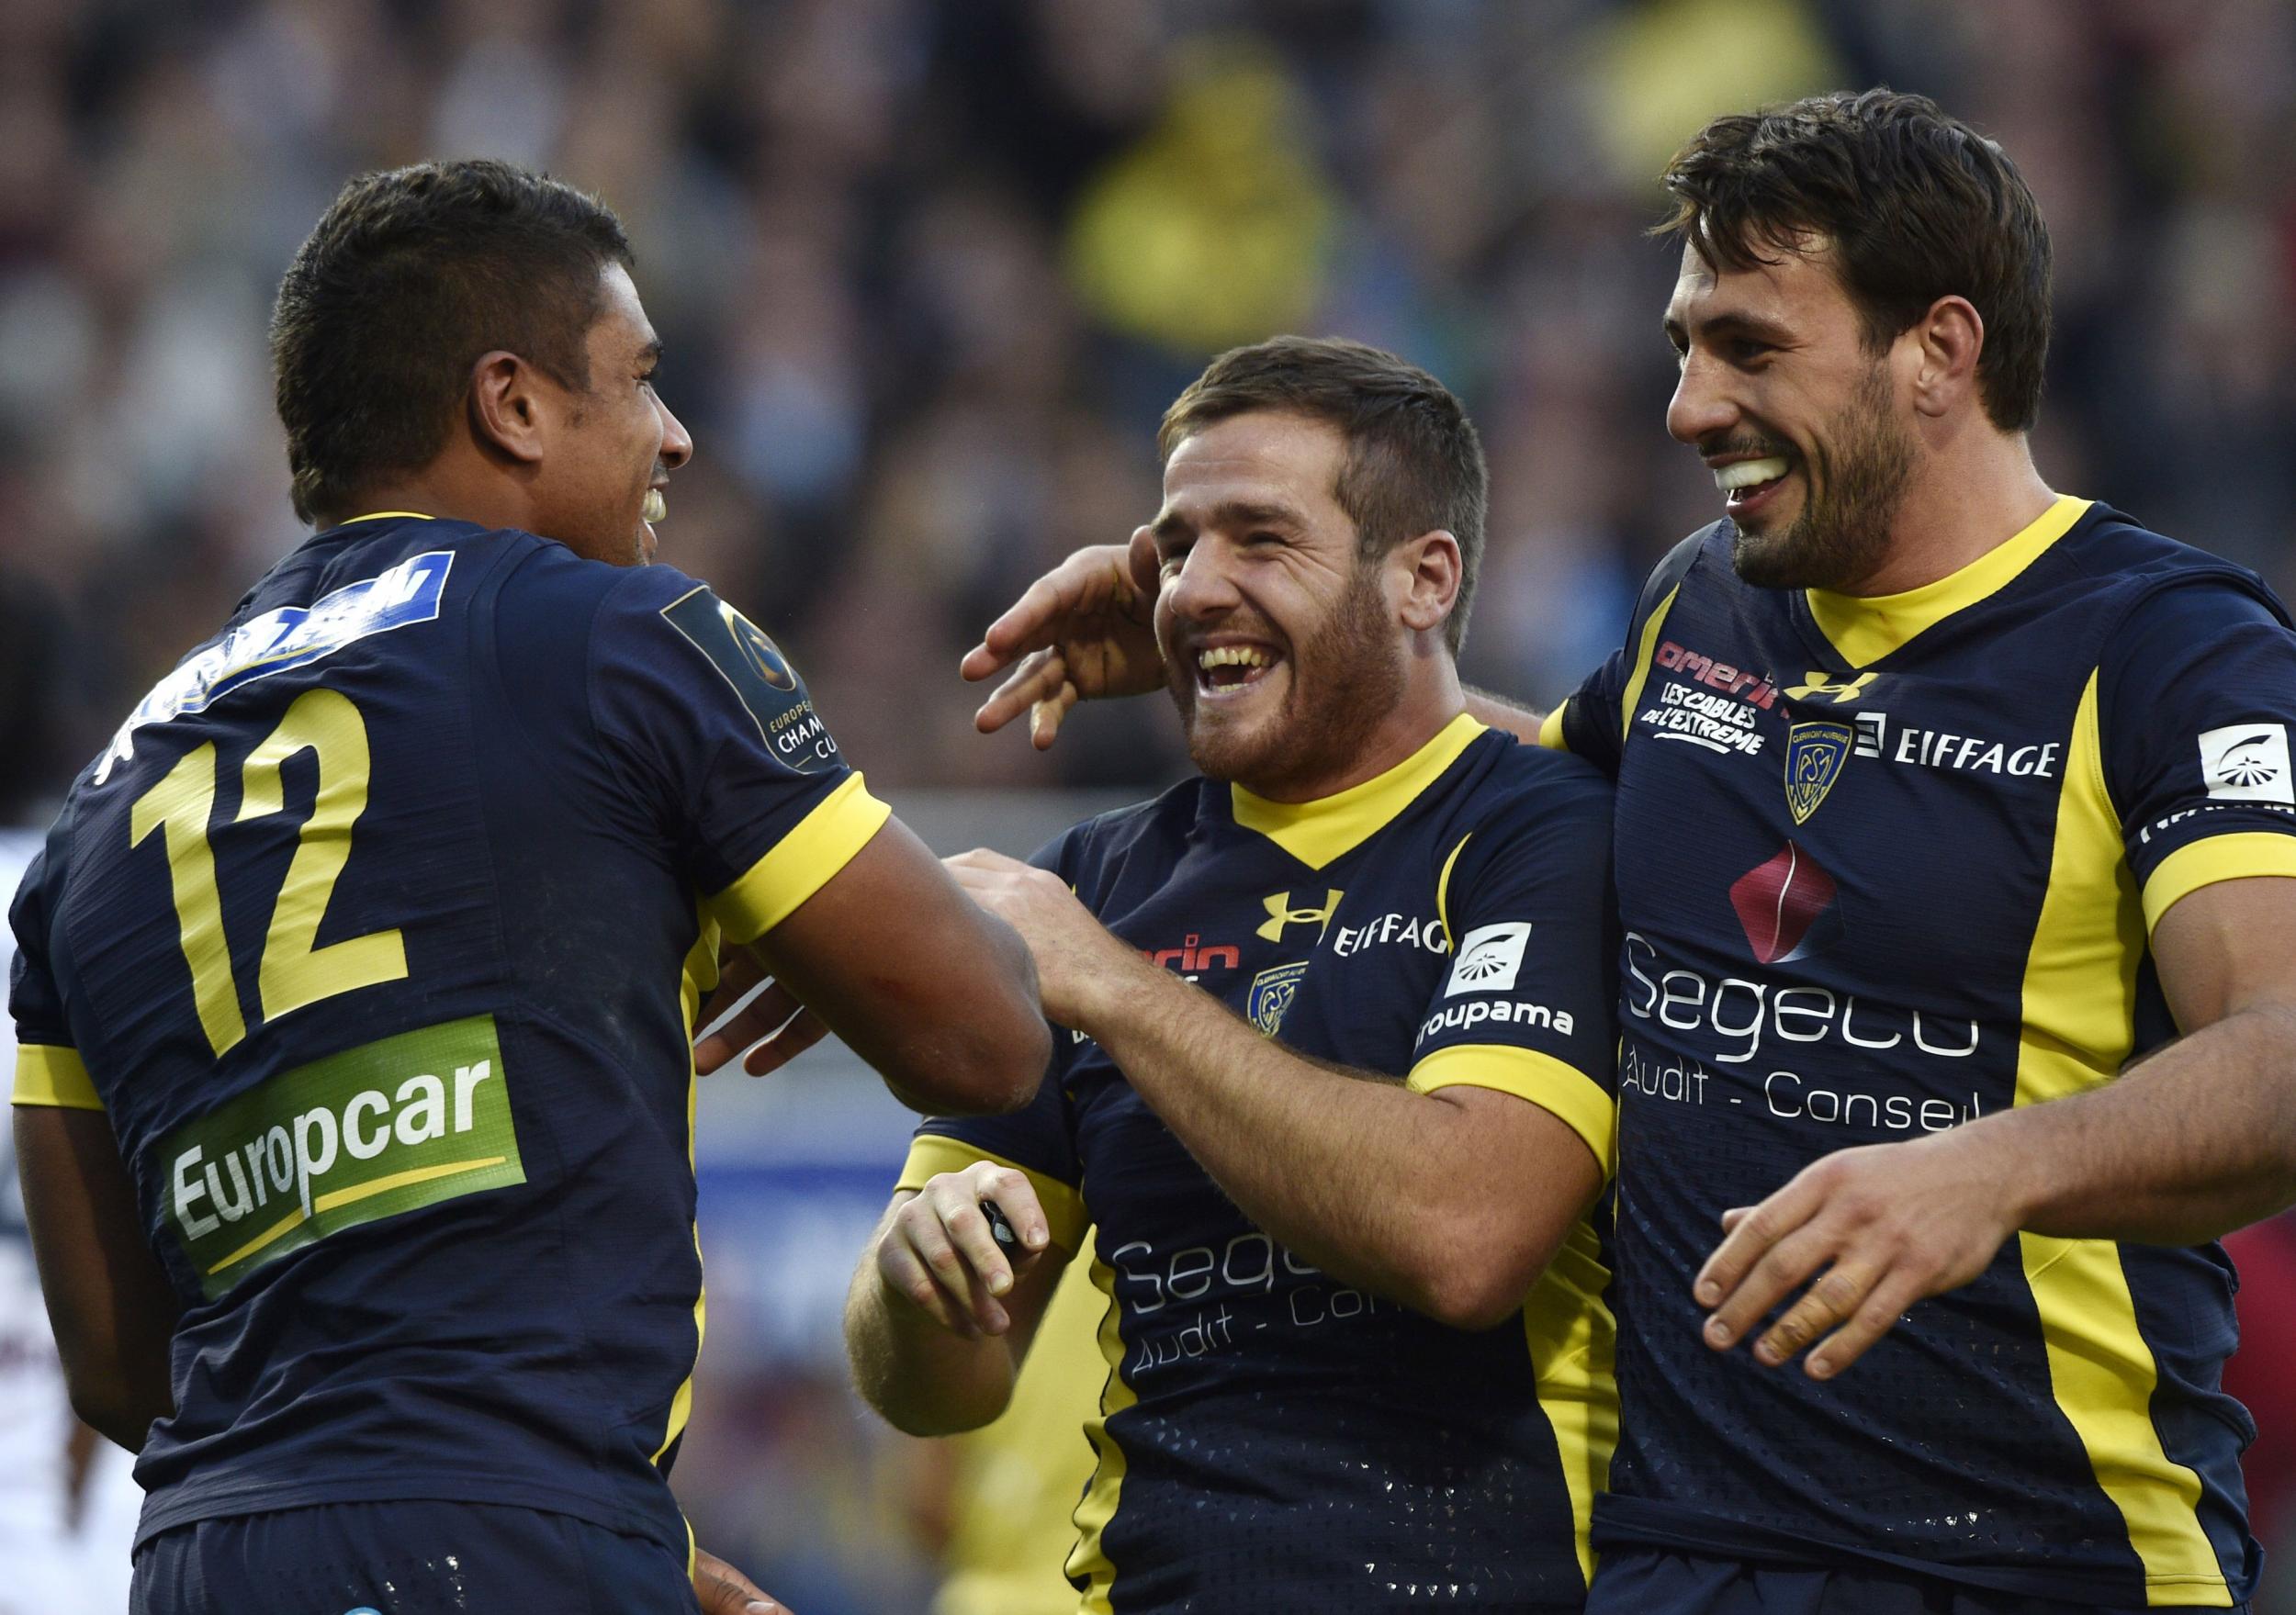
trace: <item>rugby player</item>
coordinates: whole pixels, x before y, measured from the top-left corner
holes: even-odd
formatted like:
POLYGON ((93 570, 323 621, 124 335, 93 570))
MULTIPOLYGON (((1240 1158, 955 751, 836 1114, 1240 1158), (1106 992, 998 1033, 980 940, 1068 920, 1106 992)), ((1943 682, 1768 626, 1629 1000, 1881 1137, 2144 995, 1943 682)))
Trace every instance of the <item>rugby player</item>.
POLYGON ((899 1428, 924 1434, 977 1426, 999 1413, 1067 1253, 1093 1228, 1108 1379, 1090 1433, 1098 1459, 1067 1567, 1087 1610, 1449 1608, 1577 1611, 1586 1593, 1585 1515, 1613 1441, 1606 1273, 1590 1210, 1611 1159, 1608 788, 1593 768, 1496 734, 1466 714, 1455 669, 1481 544, 1486 477, 1479 441, 1458 403, 1428 375, 1360 343, 1282 340, 1222 354, 1166 413, 1154 630, 1199 778, 1066 833, 1032 865, 979 851, 951 861, 973 894, 1019 929, 1037 959, 1046 1015, 1064 1029, 1035 1105, 1012 1116, 926 1123, 849 1300, 848 1340, 861 1393, 899 1428), (988 1198, 1008 1216, 1027 1254, 1007 1260, 979 1207, 988 1198))
POLYGON ((689 1419, 704 1308, 694 1213, 692 1030, 726 949, 748 949, 905 1093, 937 1109, 1008 1109, 1032 1093, 1048 1049, 1027 954, 864 790, 772 641, 700 583, 650 561, 669 478, 692 449, 649 380, 658 355, 618 220, 590 196, 496 163, 426 164, 352 181, 298 253, 279 293, 272 344, 298 511, 320 530, 257 583, 228 622, 154 688, 76 782, 14 905, 17 1130, 31 1232, 75 1408, 141 1458, 134 1608, 157 1612, 647 1609, 773 1608, 735 1571, 695 1553, 666 1479, 689 1419))
MULTIPOLYGON (((2296 966, 2275 940, 2296 927, 2295 638, 2283 608, 2255 576, 2046 485, 2030 457, 2049 325, 2050 243, 2034 198, 2002 151, 1919 97, 1876 91, 1715 120, 1668 171, 1683 260, 1664 325, 1683 364, 1668 429, 1714 468, 1725 518, 1683 543, 1650 578, 1619 652, 1543 724, 1544 736, 1615 774, 1623 940, 1616 1259, 1623 1431, 1594 1536, 1605 1554, 1589 1608, 1613 1611, 2034 1611, 2245 1606, 2258 1570, 2237 1461, 2253 1427, 2219 1382, 2234 1340, 2231 1267, 2214 1239, 2296 1196, 2296 966)), ((987 728, 1035 708, 1040 745, 1079 695, 1137 690, 1152 673, 1135 622, 1149 591, 1109 549, 1081 554, 1035 587, 967 660, 976 678, 1027 656, 981 713, 987 728)))

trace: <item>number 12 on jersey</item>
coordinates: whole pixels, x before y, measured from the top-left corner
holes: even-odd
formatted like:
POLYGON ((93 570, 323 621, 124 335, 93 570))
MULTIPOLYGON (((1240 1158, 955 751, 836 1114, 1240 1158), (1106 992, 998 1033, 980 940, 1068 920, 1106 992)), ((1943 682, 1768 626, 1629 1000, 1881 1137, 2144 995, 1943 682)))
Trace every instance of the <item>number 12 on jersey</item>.
MULTIPOLYGON (((275 904, 261 959, 257 982, 264 1020, 273 1020, 321 999, 407 976, 402 934, 393 927, 315 948, 316 933, 350 853, 352 828, 366 808, 370 757, 365 723, 353 701, 323 687, 298 696, 271 734, 245 758, 237 823, 284 812, 283 768, 288 759, 307 748, 313 753, 319 775, 315 799, 275 904)), ((200 1024, 219 1058, 243 1038, 247 1031, 224 930, 215 860, 208 832, 218 789, 217 747, 207 742, 186 753, 130 810, 131 847, 163 828, 174 903, 200 1024)))

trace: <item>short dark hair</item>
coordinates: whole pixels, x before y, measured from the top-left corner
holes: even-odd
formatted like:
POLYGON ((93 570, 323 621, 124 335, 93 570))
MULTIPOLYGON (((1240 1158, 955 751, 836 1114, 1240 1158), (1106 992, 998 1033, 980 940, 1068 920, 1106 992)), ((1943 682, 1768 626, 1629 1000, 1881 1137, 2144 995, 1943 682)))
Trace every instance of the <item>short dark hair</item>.
POLYGON ((588 333, 602 305, 602 275, 609 264, 632 264, 629 243, 618 219, 598 200, 565 184, 489 159, 425 163, 357 177, 346 185, 297 253, 280 286, 270 328, 277 413, 286 431, 295 510, 305 521, 346 514, 344 505, 379 475, 423 467, 443 449, 478 356, 497 349, 515 353, 566 387, 589 389, 588 333))
POLYGON ((1445 633, 1455 656, 1463 643, 1482 550, 1488 499, 1488 475, 1479 434, 1458 398, 1430 374, 1385 351, 1346 339, 1285 336, 1221 353, 1166 410, 1158 432, 1158 450, 1166 460, 1185 439, 1216 421, 1255 410, 1285 411, 1328 422, 1341 432, 1347 444, 1333 494, 1357 529, 1359 558, 1372 560, 1411 537, 1441 528, 1453 533, 1461 551, 1462 578, 1445 633))
POLYGON ((2027 432, 2038 419, 2050 325, 2051 247, 2045 225, 2030 189, 2002 149, 1923 96, 1881 89, 1812 96, 1775 109, 1717 118, 1694 136, 1672 160, 1662 180, 1677 207, 1654 233, 1681 239, 1717 270, 1741 270, 1771 262, 1814 235, 1831 243, 1843 286, 1863 313, 1868 346, 1878 352, 1944 295, 1967 297, 1985 325, 1977 377, 1988 417, 2001 431, 2027 432))

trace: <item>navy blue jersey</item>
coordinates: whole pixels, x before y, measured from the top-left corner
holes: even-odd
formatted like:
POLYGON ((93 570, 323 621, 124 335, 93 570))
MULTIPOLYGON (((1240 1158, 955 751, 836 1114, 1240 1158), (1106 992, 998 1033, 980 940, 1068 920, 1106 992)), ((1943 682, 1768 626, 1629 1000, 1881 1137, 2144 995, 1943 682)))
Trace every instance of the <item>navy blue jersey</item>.
POLYGON ((154 1426, 136 1472, 150 1494, 142 1535, 190 1520, 321 1502, 427 1498, 537 1506, 687 1547, 665 1476, 687 1417, 704 1312, 693 1215, 692 1019, 715 978, 718 944, 762 935, 845 864, 886 818, 843 761, 772 642, 699 584, 668 568, 615 569, 534 536, 416 517, 378 517, 317 534, 259 582, 222 633, 163 679, 76 783, 14 906, 19 1102, 101 1107, 129 1169, 152 1239, 185 1308, 172 1351, 176 1415, 154 1426))
MULTIPOLYGON (((1112 1370, 1091 1436, 1099 1464, 1076 1516, 1083 1535, 1068 1566, 1089 1610, 1453 1608, 1575 1610, 1585 1594, 1585 1526, 1615 1429, 1604 1258, 1595 1227, 1579 1224, 1518 1317, 1491 1331, 1462 1332, 1332 1279, 1271 1240, 1224 1196, 1096 1044, 1064 1030, 1036 1105, 1014 1116, 927 1123, 913 1149, 903 1187, 985 1156, 1029 1172, 1064 1249, 1095 1229, 1094 1279, 1109 1300, 1098 1338, 1112 1370)), ((1552 1110, 1607 1166, 1613 1131, 1608 786, 1585 765, 1518 745, 1462 716, 1396 770, 1318 803, 1283 806, 1202 779, 1075 828, 1041 857, 1116 934, 1303 1054, 1432 1089, 1460 1083, 1490 1086, 1552 1110)))
POLYGON ((1652 579, 1623 650, 1548 722, 1548 735, 1615 773, 1622 939, 1618 1281, 1623 1435, 1595 1541, 1762 1557, 1888 1560, 1983 1587, 2106 1605, 2223 1605, 2249 1597, 2257 1566, 2237 1461, 2253 1426, 2219 1384, 2235 1337, 2233 1270, 2219 1246, 2175 1249, 2020 1234, 1973 1284, 1922 1302, 1846 1375, 1825 1383, 1707 1349, 1691 1288, 1728 1207, 1754 1204, 1829 1150, 1932 1134, 1970 1119, 2092 1089, 2176 1033, 2147 952, 2148 928, 2185 893, 2229 877, 2296 874, 2296 808, 2287 736, 2296 715, 2296 634, 2259 579, 2069 498, 1971 566, 1910 594, 1866 600, 1747 587, 1732 572, 1727 523, 1686 542, 1652 579))

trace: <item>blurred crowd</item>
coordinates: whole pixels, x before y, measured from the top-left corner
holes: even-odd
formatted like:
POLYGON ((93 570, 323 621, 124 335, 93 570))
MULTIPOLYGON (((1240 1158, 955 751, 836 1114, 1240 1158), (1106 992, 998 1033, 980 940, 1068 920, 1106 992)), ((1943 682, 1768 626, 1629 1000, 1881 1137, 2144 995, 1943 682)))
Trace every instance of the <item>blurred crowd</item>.
MULTIPOLYGON (((490 153, 546 168, 600 194, 631 227, 642 294, 668 345, 658 386, 699 445, 671 489, 663 558, 713 580, 790 649, 846 748, 879 785, 1151 786, 1181 766, 1157 702, 1096 714, 1050 756, 974 735, 955 662, 999 604, 1072 544, 1121 537, 1156 507, 1155 420, 1212 352, 1279 331, 1348 333, 1405 353, 1460 391, 1483 429, 1494 479, 1489 557, 1465 664, 1475 681, 1542 702, 1558 698, 1615 643, 1641 574, 1678 537, 1718 513, 1710 480, 1661 428, 1672 363, 1658 320, 1675 265, 1643 232, 1664 211, 1655 175, 1705 117, 1824 88, 1885 84, 1926 92, 2004 142, 2039 193, 2056 242, 2056 328, 2038 458, 2047 477, 2296 585, 2296 10, 2281 0, 9 0, 0 10, 0 824, 37 821, 137 697, 297 540, 263 337, 272 292, 295 246, 349 174, 433 156, 490 153)), ((786 1567, 826 1555, 845 1568, 798 1578, 815 1610, 916 1607, 916 1562, 880 1545, 910 1511, 848 1432, 836 1364, 744 1374, 737 1345, 716 1391, 720 1425, 748 1439, 698 1445, 690 1483, 708 1494, 808 1499, 786 1517, 750 1511, 759 1546, 786 1567)))
POLYGON ((270 296, 290 252, 346 175, 437 154, 490 153, 546 167, 602 195, 633 229, 644 296, 669 344, 660 384, 700 446, 672 491, 666 557, 715 581, 789 645, 847 747, 883 784, 1150 783, 1177 762, 1161 712, 1109 713, 1049 758, 973 736, 954 661, 1015 587, 1076 542, 1120 537, 1155 507, 1154 420, 1211 352, 1279 330, 1346 332, 1403 351, 1464 394, 1486 432, 1495 481, 1490 562, 1467 660, 1479 681, 1544 701, 1564 691, 1611 644, 1641 570, 1716 508, 1703 472, 1660 429, 1671 361, 1657 323, 1673 264, 1642 232, 1662 209, 1654 177, 1679 140, 1715 110, 1880 81, 1928 92, 2006 142, 2042 196, 2057 244, 2057 330, 2040 460, 2051 479, 2294 582, 2281 520, 2296 487, 2296 11, 2275 0, 15 0, 0 10, 0 820, 37 815, 152 678, 218 622, 253 577, 296 541, 262 340, 270 296))

